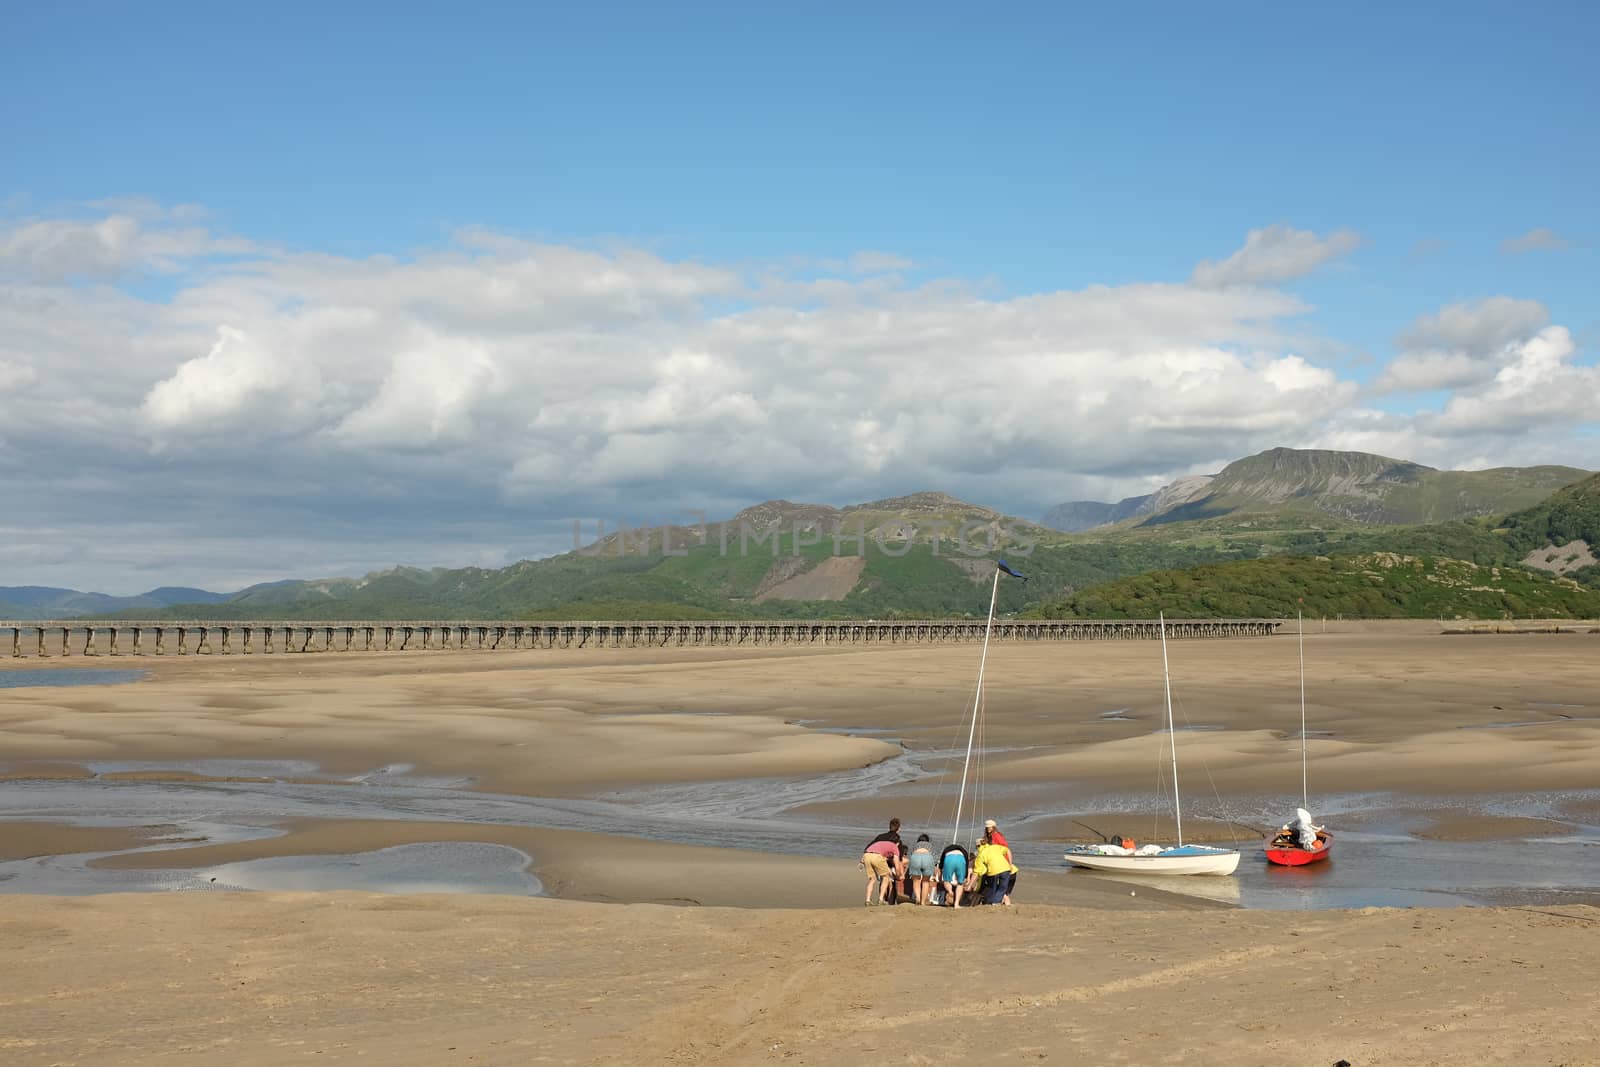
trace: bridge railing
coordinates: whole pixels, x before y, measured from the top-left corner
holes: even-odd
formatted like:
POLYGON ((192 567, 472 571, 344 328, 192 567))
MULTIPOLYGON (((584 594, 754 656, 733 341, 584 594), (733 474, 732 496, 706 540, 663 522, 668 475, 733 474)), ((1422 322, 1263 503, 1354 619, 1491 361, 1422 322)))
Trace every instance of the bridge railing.
MULTIPOLYGON (((887 620, 568 621, 428 620, 268 621, 256 620, 88 620, 0 621, 0 657, 9 649, 12 656, 247 654, 527 649, 587 647, 677 647, 794 645, 907 645, 982 640, 985 621, 966 619, 887 620)), ((1158 620, 1056 620, 1011 619, 994 622, 994 641, 1154 640, 1161 636, 1158 620)), ((1272 635, 1284 622, 1278 619, 1167 619, 1167 637, 1177 639, 1258 637, 1272 635)))

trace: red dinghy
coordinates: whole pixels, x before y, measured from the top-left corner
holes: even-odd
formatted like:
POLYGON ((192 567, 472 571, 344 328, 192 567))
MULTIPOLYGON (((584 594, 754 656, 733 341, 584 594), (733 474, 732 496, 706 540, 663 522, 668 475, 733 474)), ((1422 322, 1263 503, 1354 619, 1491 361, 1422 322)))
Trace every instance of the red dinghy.
POLYGON ((1323 828, 1314 824, 1308 810, 1308 794, 1306 773, 1307 757, 1307 744, 1303 631, 1303 615, 1297 611, 1300 670, 1300 685, 1302 781, 1302 807, 1296 811, 1296 819, 1281 828, 1265 845, 1264 854, 1269 863, 1286 866, 1303 866, 1326 860, 1331 853, 1333 836, 1323 828), (1302 834, 1314 833, 1314 845, 1310 848, 1301 846, 1302 834))
POLYGON ((1319 831, 1316 836, 1318 844, 1312 850, 1299 847, 1289 835, 1280 834, 1270 841, 1265 848, 1265 855, 1268 861, 1275 864, 1287 866, 1302 866, 1327 859, 1331 853, 1333 836, 1325 831, 1319 831))

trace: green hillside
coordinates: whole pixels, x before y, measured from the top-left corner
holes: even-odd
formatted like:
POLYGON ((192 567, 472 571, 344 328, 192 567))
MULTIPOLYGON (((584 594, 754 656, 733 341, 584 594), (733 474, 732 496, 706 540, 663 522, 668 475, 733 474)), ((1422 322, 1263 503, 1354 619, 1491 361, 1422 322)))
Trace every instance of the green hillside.
POLYGON ((1506 517, 1499 530, 1511 552, 1532 566, 1566 572, 1567 576, 1591 586, 1600 587, 1600 562, 1572 567, 1563 565, 1600 556, 1600 473, 1561 489, 1542 502, 1526 510, 1506 517), (1546 550, 1565 547, 1560 553, 1546 550))
MULTIPOLYGON (((792 534, 781 539, 776 557, 768 545, 742 555, 735 541, 726 555, 716 543, 689 548, 684 555, 638 554, 600 556, 575 553, 500 569, 421 570, 401 568, 360 579, 306 583, 305 595, 289 596, 284 585, 247 591, 224 603, 181 606, 140 614, 152 618, 439 619, 496 618, 881 618, 981 614, 986 610, 994 556, 972 557, 924 542, 879 545, 869 538, 862 553, 853 544, 836 560, 831 540, 794 547, 792 534), (779 581, 842 563, 852 574, 836 599, 802 600, 770 597, 779 581)), ((1239 552, 1185 546, 1040 545, 1010 559, 1031 580, 1001 582, 999 610, 1016 613, 1097 583, 1162 567, 1179 567, 1242 557, 1239 552)))
POLYGON ((1565 466, 1511 467, 1474 471, 1443 471, 1406 461, 1365 453, 1277 448, 1233 462, 1184 502, 1159 512, 1086 532, 1080 536, 1131 541, 1196 541, 1226 537, 1273 537, 1284 533, 1434 524, 1483 519, 1535 506, 1562 487, 1585 477, 1590 472, 1565 466))
POLYGON ((1570 579, 1547 576, 1518 567, 1484 566, 1461 560, 1380 552, 1360 555, 1327 557, 1279 557, 1148 573, 1095 586, 1038 608, 1036 615, 1049 618, 1151 618, 1160 610, 1177 617, 1286 617, 1302 609, 1307 615, 1394 618, 1600 617, 1600 591, 1585 588, 1570 579))
MULTIPOLYGON (((1600 476, 1592 476, 1552 495, 1543 486, 1577 472, 1570 468, 1511 468, 1482 472, 1443 472, 1364 454, 1276 450, 1232 464, 1214 479, 1195 482, 1211 493, 1170 509, 1150 524, 1075 534, 1057 533, 939 493, 924 493, 841 508, 772 500, 702 529, 673 527, 664 548, 661 530, 608 535, 582 551, 501 568, 423 569, 400 567, 355 578, 278 582, 252 587, 215 603, 127 608, 120 617, 305 619, 640 618, 880 618, 982 614, 996 555, 1005 555, 1032 580, 1001 583, 1000 611, 1115 611, 1094 587, 1142 575, 1260 558, 1255 574, 1279 574, 1266 563, 1310 558, 1393 554, 1498 567, 1507 596, 1544 603, 1560 589, 1522 566, 1569 571, 1568 577, 1600 587, 1600 566, 1589 565, 1588 547, 1600 544, 1600 476), (1539 496, 1539 503, 1506 516, 1393 526, 1329 514, 1330 499, 1361 499, 1383 482, 1381 516, 1482 508, 1488 500, 1539 496)), ((1447 586, 1438 580, 1388 599, 1359 582, 1327 591, 1334 613, 1433 613, 1433 600, 1421 595, 1447 586)), ((1454 593, 1444 612, 1494 617, 1515 609, 1454 593)), ((1189 581, 1213 581, 1233 572, 1200 570, 1189 581)))

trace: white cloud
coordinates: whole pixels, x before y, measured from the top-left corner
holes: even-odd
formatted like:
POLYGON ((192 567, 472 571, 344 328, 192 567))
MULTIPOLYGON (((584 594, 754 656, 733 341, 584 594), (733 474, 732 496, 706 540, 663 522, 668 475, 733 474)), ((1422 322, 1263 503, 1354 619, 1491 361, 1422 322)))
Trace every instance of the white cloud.
POLYGON ((1456 388, 1477 382, 1493 373, 1493 368, 1484 361, 1459 352, 1439 351, 1426 351, 1414 353, 1405 353, 1386 366, 1376 385, 1378 391, 1393 392, 1420 392, 1456 388))
POLYGON ((264 345, 244 331, 227 325, 219 327, 217 339, 206 355, 182 363, 171 376, 153 385, 143 401, 142 412, 155 438, 222 432, 237 436, 256 434, 273 436, 303 428, 307 409, 315 404, 321 389, 320 370, 314 363, 294 358, 289 352, 264 345))
POLYGON ((42 219, 6 222, 0 219, 0 272, 49 281, 78 277, 113 277, 139 269, 172 274, 187 262, 204 256, 250 252, 250 243, 234 238, 216 236, 203 227, 190 224, 194 213, 184 210, 164 215, 136 204, 127 211, 90 220, 72 219, 42 219))
POLYGON ((0 394, 12 391, 20 391, 33 383, 38 375, 31 366, 22 365, 5 360, 0 360, 0 394))
POLYGON ((1295 279, 1310 274, 1323 264, 1347 255, 1362 244, 1359 235, 1349 230, 1337 230, 1323 238, 1310 231, 1297 230, 1282 223, 1250 231, 1244 246, 1220 262, 1204 261, 1195 268, 1191 279, 1194 285, 1211 288, 1242 285, 1271 285, 1295 279))
POLYGON ((1452 304, 1434 314, 1421 316, 1396 339, 1401 354, 1386 367, 1376 386, 1383 391, 1418 391, 1460 388, 1489 380, 1506 361, 1516 358, 1515 346, 1531 336, 1549 321, 1548 310, 1538 301, 1497 296, 1486 299, 1452 304))
POLYGON ((1451 435, 1515 432, 1528 429, 1553 429, 1569 424, 1595 421, 1600 415, 1600 368, 1573 364, 1577 349, 1567 328, 1553 325, 1514 347, 1491 382, 1477 390, 1455 394, 1437 416, 1424 420, 1424 425, 1435 432, 1451 435))
POLYGON ((356 447, 420 448, 472 442, 479 427, 473 414, 494 389, 500 377, 495 361, 481 346, 438 339, 397 354, 376 396, 341 420, 331 431, 344 443, 356 447))
MULTIPOLYGON (((362 560, 450 565, 497 543, 511 556, 553 547, 529 533, 580 515, 655 522, 699 505, 716 515, 772 495, 840 503, 935 487, 1029 515, 1070 496, 1076 484, 1127 491, 1270 446, 1369 441, 1381 451, 1436 464, 1488 451, 1471 427, 1497 426, 1506 460, 1535 447, 1532 414, 1543 389, 1561 389, 1569 404, 1544 416, 1572 426, 1591 375, 1550 333, 1542 305, 1502 298, 1442 309, 1406 331, 1412 379, 1464 383, 1440 410, 1412 417, 1356 410, 1359 385, 1316 357, 1327 343, 1301 334, 1305 303, 1260 281, 1294 274, 1339 242, 1313 236, 1316 255, 1226 268, 1253 284, 1135 283, 1002 299, 950 279, 915 285, 890 275, 857 276, 844 256, 835 274, 684 261, 636 249, 579 249, 470 230, 409 260, 304 254, 242 257, 178 279, 171 300, 150 302, 105 286, 0 281, 0 377, 27 384, 6 391, 0 488, 18 526, 166 538, 220 554, 217 573, 257 573, 267 558, 285 575, 348 569, 350 537, 371 539, 362 560), (305 539, 286 557, 273 539, 286 521, 305 539)), ((79 535, 7 556, 60 579, 79 535)), ((169 570, 159 580, 196 580, 169 570)))
POLYGON ((1570 244, 1562 237, 1549 228, 1540 227, 1532 229, 1517 237, 1507 239, 1501 243, 1501 251, 1510 254, 1521 254, 1542 250, 1563 250, 1570 244))
POLYGON ((1548 312, 1544 305, 1534 300, 1496 296, 1485 299, 1451 304, 1434 314, 1421 316, 1398 338, 1402 350, 1454 350, 1476 355, 1492 353, 1544 326, 1548 321, 1548 312))

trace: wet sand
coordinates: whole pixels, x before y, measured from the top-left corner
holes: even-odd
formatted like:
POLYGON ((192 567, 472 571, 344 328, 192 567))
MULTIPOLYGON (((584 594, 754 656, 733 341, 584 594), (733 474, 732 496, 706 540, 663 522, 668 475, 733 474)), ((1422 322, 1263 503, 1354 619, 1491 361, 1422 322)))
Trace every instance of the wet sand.
MULTIPOLYGON (((737 907, 804 908, 861 906, 866 881, 850 861, 685 845, 609 835, 526 827, 459 823, 343 820, 293 822, 282 837, 187 848, 174 852, 136 852, 92 861, 93 866, 113 870, 195 869, 286 855, 337 855, 417 843, 445 841, 482 842, 512 846, 535 857, 535 870, 551 895, 573 899, 737 907)), ((1071 877, 1065 872, 1030 871, 1027 879, 1029 901, 1125 910, 1214 908, 1208 899, 1154 890, 1132 898, 1123 883, 1071 877)))
POLYGON ((41 822, 19 822, 8 822, 0 826, 0 862, 34 857, 122 850, 146 845, 170 828, 157 826, 139 827, 91 827, 41 822))
MULTIPOLYGON (((778 856, 527 827, 347 820, 294 823, 282 837, 163 853, 158 863, 194 867, 276 855, 359 851, 429 840, 491 841, 523 849, 555 899, 254 893, 119 894, 77 898, 9 896, 0 915, 0 1058, 8 1063, 365 1062, 821 1063, 1067 1060, 1112 1063, 1600 1063, 1600 1023, 1574 1003, 1600 979, 1591 945, 1600 911, 1583 906, 1283 913, 1233 911, 1104 882, 1028 871, 1023 905, 1009 910, 862 909, 855 860, 778 856), (1281 1016, 1293 1009, 1312 1025, 1287 1034, 1281 1016)), ((129 779, 198 777, 180 761, 293 760, 352 775, 390 764, 523 796, 573 796, 670 783, 850 770, 912 747, 942 750, 959 740, 977 649, 962 645, 881 649, 604 650, 143 660, 149 680, 110 688, 12 689, 0 694, 0 775, 76 778, 94 761, 168 761, 171 772, 108 769, 129 779)), ((1416 816, 1438 838, 1546 835, 1545 820, 1518 816, 1464 823, 1429 797, 1594 788, 1600 771, 1600 638, 1581 633, 1445 637, 1417 623, 1307 635, 1313 792, 1350 788, 1419 795, 1416 816)), ((985 734, 986 812, 1002 819, 1049 800, 1099 826, 1106 794, 1147 795, 1164 745, 1158 647, 1143 642, 998 646, 991 650, 985 734)), ((1298 793, 1298 688, 1292 638, 1174 643, 1173 676, 1185 772, 1231 792, 1298 793)), ((927 794, 892 785, 883 797, 814 802, 801 811, 854 825, 924 817, 927 794)), ((0 823, 0 855, 119 846, 115 838, 71 839, 0 823)))
MULTIPOLYGON (((215 758, 310 760, 337 774, 405 761, 430 774, 472 777, 480 788, 531 795, 577 795, 641 784, 819 772, 863 766, 899 751, 886 737, 925 749, 956 746, 971 693, 978 650, 969 644, 883 648, 611 649, 146 659, 150 680, 126 686, 8 690, 0 698, 0 754, 15 762, 215 758)), ((1445 637, 1402 623, 1391 633, 1368 623, 1360 632, 1307 635, 1307 689, 1313 781, 1328 789, 1475 792, 1592 787, 1600 751, 1600 637, 1579 633, 1445 637)), ((1150 789, 1163 719, 1159 648, 1148 642, 998 645, 991 651, 983 744, 998 749, 985 768, 995 783, 1052 783, 1069 795, 1150 789)), ((1186 773, 1214 775, 1232 793, 1298 785, 1299 688, 1293 637, 1173 642, 1172 674, 1186 773)))

